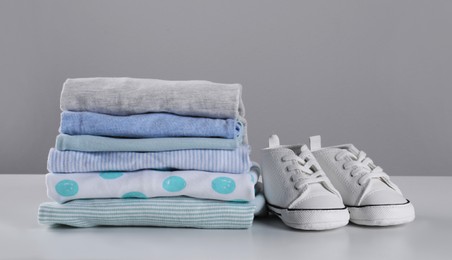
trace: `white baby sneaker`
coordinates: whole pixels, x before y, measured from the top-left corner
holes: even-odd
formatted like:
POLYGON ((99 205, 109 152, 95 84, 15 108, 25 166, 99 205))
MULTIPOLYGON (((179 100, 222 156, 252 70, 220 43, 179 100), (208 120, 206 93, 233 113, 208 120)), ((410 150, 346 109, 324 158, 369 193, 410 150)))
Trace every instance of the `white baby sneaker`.
POLYGON ((389 177, 380 167, 376 166, 370 158, 368 158, 364 152, 349 144, 322 148, 320 136, 314 136, 310 138, 310 147, 313 154, 335 187, 340 193, 343 199, 344 204, 348 207, 350 214, 350 221, 356 224, 372 226, 385 226, 403 224, 413 221, 415 217, 415 213, 413 205, 403 196, 401 191, 394 183, 390 181, 389 177))
POLYGON ((282 220, 287 226, 298 229, 309 230, 321 230, 337 228, 347 225, 349 218, 349 214, 342 201, 340 194, 333 186, 306 145, 292 145, 282 146, 280 145, 278 136, 274 135, 269 138, 269 147, 262 150, 263 159, 262 168, 262 173, 264 188, 264 194, 266 198, 268 208, 282 220))

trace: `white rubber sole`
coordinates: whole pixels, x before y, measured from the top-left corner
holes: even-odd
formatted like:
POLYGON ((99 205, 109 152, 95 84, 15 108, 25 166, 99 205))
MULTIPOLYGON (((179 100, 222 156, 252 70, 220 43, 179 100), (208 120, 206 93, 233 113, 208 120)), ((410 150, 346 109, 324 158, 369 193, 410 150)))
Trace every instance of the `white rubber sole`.
POLYGON ((413 205, 408 201, 404 204, 386 205, 364 206, 358 207, 348 206, 350 214, 350 222, 360 225, 373 226, 387 226, 398 225, 407 223, 412 222, 415 218, 415 213, 413 205))
POLYGON ((348 211, 346 208, 340 209, 308 209, 304 210, 302 209, 298 210, 290 209, 283 209, 268 205, 268 208, 274 213, 282 220, 284 224, 292 228, 306 230, 325 230, 338 228, 347 225, 349 221, 350 216, 348 211))

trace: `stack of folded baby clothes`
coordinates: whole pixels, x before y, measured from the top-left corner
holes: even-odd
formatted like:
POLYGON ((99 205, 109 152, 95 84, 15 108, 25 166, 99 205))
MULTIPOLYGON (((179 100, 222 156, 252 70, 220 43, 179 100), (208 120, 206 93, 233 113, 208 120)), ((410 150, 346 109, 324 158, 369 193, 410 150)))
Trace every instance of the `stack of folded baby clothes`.
POLYGON ((46 179, 48 196, 56 202, 43 203, 39 210, 39 222, 45 224, 61 224, 79 227, 88 227, 102 225, 127 226, 131 225, 208 228, 248 228, 252 223, 255 210, 260 212, 264 203, 261 195, 255 201, 255 188, 259 175, 259 167, 251 163, 243 105, 241 97, 241 84, 221 84, 205 81, 169 81, 150 79, 112 78, 83 78, 66 80, 61 96, 61 124, 55 147, 50 149, 46 179))

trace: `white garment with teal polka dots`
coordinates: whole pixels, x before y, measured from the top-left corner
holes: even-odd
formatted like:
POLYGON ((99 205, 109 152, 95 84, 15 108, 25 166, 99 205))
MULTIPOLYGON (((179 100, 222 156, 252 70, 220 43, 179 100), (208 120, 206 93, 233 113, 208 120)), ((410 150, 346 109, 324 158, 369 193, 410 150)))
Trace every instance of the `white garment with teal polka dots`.
POLYGON ((249 173, 239 174, 232 174, 212 172, 196 171, 159 171, 147 170, 132 172, 112 172, 57 174, 51 173, 46 175, 47 191, 49 198, 61 203, 72 200, 79 199, 112 198, 143 198, 185 196, 197 198, 230 201, 236 201, 245 202, 252 201, 255 197, 254 190, 254 186, 258 179, 258 174, 254 166, 249 173))

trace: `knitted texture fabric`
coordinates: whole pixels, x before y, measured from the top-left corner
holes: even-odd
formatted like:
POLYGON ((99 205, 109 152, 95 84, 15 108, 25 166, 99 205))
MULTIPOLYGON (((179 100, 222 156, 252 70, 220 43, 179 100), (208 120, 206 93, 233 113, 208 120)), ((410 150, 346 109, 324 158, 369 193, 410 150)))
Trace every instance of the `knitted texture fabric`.
POLYGON ((242 123, 234 119, 217 119, 196 117, 182 116, 165 113, 154 113, 124 116, 117 116, 88 112, 79 112, 63 111, 61 114, 60 133, 72 135, 92 135, 117 137, 140 138, 179 137, 215 137, 233 139, 242 136, 243 132, 243 128, 242 123))
POLYGON ((56 140, 55 149, 62 151, 74 151, 97 152, 128 152, 153 152, 179 150, 196 149, 214 149, 233 150, 239 147, 240 140, 235 139, 215 138, 185 137, 157 138, 142 138, 138 139, 120 138, 105 137, 89 135, 71 135, 61 134, 57 136, 56 140))
POLYGON ((165 198, 141 199, 104 199, 76 200, 63 204, 52 202, 42 203, 39 208, 38 217, 39 223, 49 225, 61 224, 76 227, 113 226, 147 226, 170 227, 183 227, 213 229, 245 229, 251 227, 254 216, 255 205, 251 203, 230 202, 211 200, 196 199, 187 197, 163 197, 165 198))
POLYGON ((254 198, 254 186, 258 178, 257 173, 252 170, 246 174, 230 174, 213 172, 191 171, 159 171, 143 170, 145 171, 127 172, 76 173, 62 174, 58 174, 50 173, 46 175, 47 193, 49 198, 61 203, 71 200, 78 199, 117 198, 143 198, 185 196, 197 198, 230 201, 252 201, 254 198))
POLYGON ((234 150, 213 150, 207 149, 167 151, 161 152, 93 152, 59 151, 52 148, 49 153, 47 167, 48 171, 54 173, 96 172, 105 171, 133 171, 146 169, 165 170, 194 170, 229 173, 243 173, 248 171, 252 165, 249 156, 250 151, 248 146, 242 146, 234 150))
POLYGON ((75 79, 68 79, 64 82, 60 103, 62 111, 87 111, 115 115, 126 115, 159 112, 164 112, 182 115, 215 118, 237 118, 245 115, 241 96, 242 86, 238 84, 223 84, 197 80, 189 81, 170 81, 154 79, 119 78, 79 78, 75 79))

